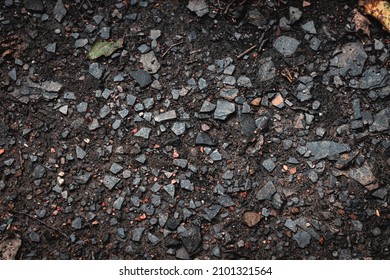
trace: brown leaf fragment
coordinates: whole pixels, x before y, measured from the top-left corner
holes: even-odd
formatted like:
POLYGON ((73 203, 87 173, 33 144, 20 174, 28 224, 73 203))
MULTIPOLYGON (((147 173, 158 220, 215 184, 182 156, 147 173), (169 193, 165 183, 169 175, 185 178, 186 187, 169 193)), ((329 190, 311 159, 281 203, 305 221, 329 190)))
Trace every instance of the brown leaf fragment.
POLYGON ((360 30, 369 37, 370 37, 370 31, 369 27, 371 24, 371 22, 363 15, 356 9, 354 9, 353 12, 353 16, 352 21, 355 25, 355 29, 357 33, 360 30))
POLYGON ((364 3, 365 12, 370 15, 374 17, 379 21, 380 21, 382 25, 386 31, 390 32, 390 4, 388 1, 378 0, 365 0, 364 3))

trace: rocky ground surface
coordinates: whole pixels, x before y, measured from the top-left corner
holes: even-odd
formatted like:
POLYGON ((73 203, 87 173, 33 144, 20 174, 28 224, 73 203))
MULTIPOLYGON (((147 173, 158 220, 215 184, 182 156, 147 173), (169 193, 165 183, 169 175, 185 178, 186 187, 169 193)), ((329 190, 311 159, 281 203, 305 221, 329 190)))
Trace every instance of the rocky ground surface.
POLYGON ((389 130, 390 108, 389 36, 373 18, 370 37, 355 29, 352 15, 358 1, 237 1, 77 0, 4 0, 0 4, 0 250, 3 258, 30 259, 384 259, 390 258, 389 164, 390 147, 389 130), (96 40, 117 40, 122 38, 125 43, 112 54, 89 60, 87 54, 96 40))

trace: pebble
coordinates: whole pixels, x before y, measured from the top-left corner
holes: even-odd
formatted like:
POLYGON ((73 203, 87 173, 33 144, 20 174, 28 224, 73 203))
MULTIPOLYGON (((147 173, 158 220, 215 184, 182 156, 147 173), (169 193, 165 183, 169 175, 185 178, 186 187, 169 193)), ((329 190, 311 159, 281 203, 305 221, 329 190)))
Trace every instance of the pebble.
POLYGON ((270 123, 270 119, 268 115, 264 114, 257 119, 255 121, 256 127, 261 130, 259 131, 265 130, 267 129, 270 123))
POLYGON ((100 125, 97 119, 95 118, 94 118, 91 123, 88 127, 88 129, 92 131, 95 130, 100 127, 100 125))
POLYGON ((83 172, 75 178, 76 183, 81 184, 86 184, 89 180, 91 177, 91 173, 87 172, 83 172))
POLYGON ((32 175, 34 179, 39 179, 43 178, 46 174, 46 169, 43 165, 39 164, 35 166, 32 172, 32 175))
POLYGON ((212 146, 216 145, 215 143, 210 137, 207 133, 203 132, 199 132, 196 137, 195 144, 198 145, 203 145, 212 146))
POLYGON ((116 177, 108 175, 105 175, 103 181, 104 185, 110 190, 112 190, 120 181, 120 179, 116 177))
POLYGON ((273 99, 271 103, 274 106, 280 109, 284 107, 284 101, 283 96, 279 93, 277 93, 275 97, 273 99))
POLYGON ((262 166, 269 172, 272 172, 275 168, 276 166, 273 159, 269 158, 271 159, 267 159, 262 162, 262 166))
MULTIPOLYGON (((180 248, 176 250, 175 256, 177 259, 186 260, 190 260, 190 256, 188 252, 185 248, 186 247, 180 247, 180 248)), ((195 1, 197 0, 193 0, 195 1)))
POLYGON ((292 25, 293 24, 301 19, 303 13, 302 12, 299 8, 294 7, 290 6, 289 9, 289 21, 292 25))
POLYGON ((297 226, 295 222, 289 218, 285 221, 284 226, 287 228, 291 230, 291 231, 295 233, 297 230, 297 226))
POLYGON ((245 212, 242 219, 243 224, 251 228, 255 226, 260 222, 262 217, 261 214, 254 212, 245 212))
POLYGON ((156 236, 149 232, 148 233, 148 238, 149 242, 153 245, 157 245, 160 241, 160 239, 156 236))
POLYGON ((80 147, 78 146, 76 146, 76 156, 77 158, 82 160, 83 159, 84 159, 87 153, 80 147))
POLYGON ((304 248, 308 246, 310 244, 311 238, 310 234, 305 231, 301 230, 298 231, 298 232, 294 234, 292 238, 295 240, 300 248, 304 248))
POLYGON ((113 163, 110 168, 110 172, 114 173, 112 174, 117 174, 124 169, 123 168, 121 165, 120 165, 116 163, 113 163))
POLYGON ((214 150, 210 155, 210 158, 214 161, 218 161, 222 160, 222 156, 219 152, 218 150, 214 150))
POLYGON ((57 52, 56 51, 56 48, 57 44, 55 43, 48 43, 50 44, 46 45, 46 51, 53 53, 57 52))
POLYGON ((227 101, 219 100, 218 99, 217 104, 214 114, 214 117, 215 119, 224 120, 230 115, 234 113, 235 111, 235 104, 227 101))
POLYGON ((367 57, 368 57, 361 42, 352 42, 352 43, 348 43, 342 46, 340 53, 335 56, 330 60, 329 65, 334 68, 331 69, 329 74, 333 76, 336 75, 340 75, 344 77, 347 74, 353 77, 357 76, 362 74, 367 57))
POLYGON ((172 197, 175 197, 175 186, 173 184, 169 184, 164 186, 163 185, 163 189, 172 197))
POLYGON ((380 132, 385 131, 389 129, 390 117, 390 107, 388 107, 375 114, 374 119, 372 123, 369 128, 369 131, 372 132, 380 132))
POLYGON ((230 196, 226 195, 221 195, 218 199, 218 203, 224 207, 228 207, 235 206, 235 204, 230 196))
POLYGON ((314 21, 310 21, 308 22, 304 23, 306 24, 301 25, 301 28, 306 32, 310 34, 317 34, 317 31, 315 27, 314 21))
POLYGON ((278 37, 274 42, 273 47, 285 57, 293 55, 297 49, 300 43, 299 41, 294 38, 287 36, 283 36, 285 35, 278 37))
POLYGON ((184 134, 185 130, 186 130, 186 126, 185 123, 181 122, 176 122, 172 125, 171 129, 175 134, 175 135, 179 136, 183 134, 184 134))
POLYGON ((194 187, 192 182, 188 180, 180 180, 180 187, 183 189, 190 191, 194 191, 194 187))
POLYGON ((274 185, 271 181, 269 181, 257 192, 256 197, 256 199, 261 201, 266 200, 270 200, 275 193, 276 193, 276 189, 274 185))
POLYGON ((126 235, 127 237, 125 229, 122 227, 121 227, 117 229, 117 233, 118 237, 122 239, 126 239, 126 235))
POLYGON ((135 134, 134 135, 134 136, 139 137, 146 139, 149 139, 150 134, 152 129, 147 127, 143 127, 135 134))
POLYGON ((67 105, 63 105, 65 106, 61 106, 59 109, 59 113, 60 111, 63 115, 67 115, 68 114, 68 110, 69 106, 67 105))
POLYGON ((251 88, 252 86, 251 80, 248 77, 244 76, 240 76, 237 81, 237 85, 242 87, 251 88))
POLYGON ((182 235, 182 242, 188 253, 193 254, 199 247, 202 241, 202 236, 201 231, 199 226, 194 225, 180 235, 182 235))
POLYGON ((154 120, 157 122, 161 122, 176 119, 177 117, 176 112, 175 110, 171 110, 164 113, 154 116, 154 120))
POLYGON ((196 13, 198 17, 202 17, 207 14, 209 13, 208 4, 204 1, 206 0, 190 0, 188 3, 187 8, 191 11, 196 13))
POLYGON ((339 143, 331 141, 316 141, 314 142, 307 142, 306 147, 311 153, 312 157, 312 160, 316 160, 323 159, 329 156, 336 155, 341 154, 339 153, 349 152, 351 149, 347 144, 339 143))
POLYGON ((212 204, 211 206, 204 209, 205 214, 204 218, 209 221, 212 221, 220 211, 222 207, 223 206, 221 206, 217 204, 212 204))
POLYGON ((116 199, 113 204, 113 208, 117 210, 120 210, 121 209, 123 204, 125 200, 123 197, 120 197, 116 199))
POLYGON ((58 0, 55 6, 54 5, 53 14, 55 19, 59 22, 61 22, 65 16, 67 12, 63 3, 62 0, 58 0))
POLYGON ((82 222, 81 217, 77 217, 72 221, 71 226, 76 229, 81 229, 82 227, 82 222))
POLYGON ((272 80, 277 76, 277 70, 275 66, 273 61, 269 58, 267 59, 263 59, 259 61, 260 67, 259 66, 258 77, 258 81, 260 82, 264 82, 272 80))
POLYGON ((89 72, 94 78, 99 79, 102 77, 104 71, 103 70, 98 63, 94 62, 95 63, 91 63, 89 67, 89 72))
POLYGON ((145 228, 143 227, 137 227, 139 228, 134 228, 132 231, 132 236, 131 240, 137 242, 139 242, 141 240, 143 233, 145 230, 145 228))
POLYGON ((152 78, 150 74, 146 71, 142 69, 138 69, 130 72, 131 77, 136 81, 141 88, 145 88, 146 87, 152 83, 152 78))
POLYGON ((149 52, 145 54, 141 54, 140 62, 143 64, 143 69, 145 69, 148 73, 153 74, 154 74, 159 70, 161 66, 156 57, 154 52, 152 51, 149 52))

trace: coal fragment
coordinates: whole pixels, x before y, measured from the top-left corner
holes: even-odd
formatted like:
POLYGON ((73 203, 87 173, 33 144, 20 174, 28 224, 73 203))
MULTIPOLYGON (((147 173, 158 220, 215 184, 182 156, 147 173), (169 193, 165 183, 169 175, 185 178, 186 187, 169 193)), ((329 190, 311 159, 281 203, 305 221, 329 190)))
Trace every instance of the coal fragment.
POLYGON ((152 83, 152 78, 150 74, 146 71, 142 69, 138 69, 140 70, 135 70, 130 72, 131 77, 136 81, 141 88, 142 88, 146 87, 152 83))
POLYGON ((194 253, 198 248, 200 245, 202 240, 202 236, 201 231, 199 226, 190 226, 192 227, 185 232, 184 231, 182 238, 182 242, 184 246, 188 252, 190 254, 194 253))
POLYGON ((214 141, 211 139, 209 135, 204 132, 199 132, 196 137, 195 144, 198 145, 205 145, 212 146, 216 145, 214 141))
POLYGON ((256 199, 261 201, 264 200, 270 200, 272 196, 276 193, 276 189, 274 185, 271 181, 268 181, 258 192, 256 195, 256 199))

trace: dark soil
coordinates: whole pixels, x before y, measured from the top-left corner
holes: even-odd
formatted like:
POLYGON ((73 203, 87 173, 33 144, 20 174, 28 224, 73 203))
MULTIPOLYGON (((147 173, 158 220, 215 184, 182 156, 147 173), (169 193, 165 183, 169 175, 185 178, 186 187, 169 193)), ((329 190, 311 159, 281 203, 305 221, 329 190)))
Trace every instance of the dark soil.
POLYGON ((230 1, 207 1, 210 12, 201 18, 187 8, 188 1, 63 1, 67 12, 61 23, 53 17, 54 1, 44 1, 44 10, 36 12, 26 9, 25 1, 13 1, 0 4, 0 206, 0 242, 20 237, 22 243, 16 254, 17 259, 285 259, 388 259, 390 255, 389 166, 389 128, 375 132, 368 123, 359 130, 353 130, 353 100, 359 98, 361 110, 374 116, 389 107, 388 87, 365 89, 347 86, 354 77, 344 76, 344 85, 334 86, 332 77, 328 83, 323 78, 329 70, 329 62, 339 47, 352 42, 362 42, 368 57, 363 69, 374 66, 388 70, 388 61, 380 57, 390 49, 388 35, 372 17, 371 37, 355 31, 351 22, 352 10, 357 7, 357 1, 310 1, 310 6, 302 8, 302 1, 237 1, 227 10, 230 1), (357 155, 341 172, 369 165, 375 179, 372 189, 347 176, 337 176, 337 157, 314 160, 296 151, 309 142, 326 140, 347 144, 357 155), (206 99, 216 105, 221 96, 224 74, 210 71, 208 67, 231 56, 235 79, 246 75, 253 87, 236 86, 239 95, 231 101, 237 110, 225 120, 214 119, 212 114, 198 113, 206 99), (143 43, 152 48, 162 68, 152 77, 162 85, 140 88, 129 73, 142 67, 139 48, 143 43), (109 57, 101 57, 92 62, 85 57, 104 26, 111 28, 110 39, 124 38, 124 47, 109 57), (282 35, 293 37, 302 43, 292 57, 283 57, 272 45, 282 35), (312 99, 300 102, 294 93, 302 76, 313 76, 312 99), (279 19, 289 16, 289 6, 298 7, 304 14, 288 31, 279 29, 279 19), (263 82, 258 79, 262 58, 271 58, 278 73, 273 79, 263 82), (313 20, 322 43, 317 52, 310 48, 309 36, 300 25, 313 20), (48 100, 40 89, 30 85, 43 85, 48 80, 63 85, 55 98, 48 100), (177 119, 161 123, 143 119, 149 111, 152 115, 171 110, 176 110, 177 119), (256 128, 245 134, 247 114, 252 122, 264 114, 270 117, 265 129, 256 128), (273 182, 278 196, 263 200, 257 198, 258 191, 269 181, 273 182), (149 98, 155 99, 152 107, 138 111, 126 101, 129 95, 135 95, 138 104, 149 98), (265 26, 257 26, 248 20, 248 14, 256 8, 264 15, 265 26), (247 211, 261 214, 261 221, 250 228, 242 218, 247 211), (196 135, 204 129, 216 146, 196 145, 196 135), (94 61, 104 69, 104 75, 98 80, 87 72, 94 61), (278 108, 270 104, 278 92, 293 104, 278 108), (170 128, 179 120, 186 123, 186 133, 176 136, 170 128), (314 116, 314 121, 300 128, 296 123, 300 114, 314 116), (118 177, 121 181, 110 190, 103 182, 106 175, 118 177), (205 91, 189 85, 190 78, 207 80, 205 91), (143 126, 153 129, 148 139, 134 136, 143 126), (301 247, 297 241, 299 232, 309 233, 309 243, 301 247), (276 168, 269 172, 261 163, 268 158, 275 159, 276 168), (155 47, 150 35, 151 29, 162 31, 155 47), (263 35, 263 44, 238 60, 239 55, 252 46, 259 44, 263 35), (189 93, 173 99, 172 90, 185 88, 189 93), (109 171, 114 162, 124 168, 116 176, 109 171), (209 151, 219 150, 223 160, 212 160, 209 151), (195 189, 189 190, 180 187, 183 180, 190 180, 195 189), (75 48, 76 38, 89 40, 85 47, 75 48), (88 128, 93 119, 98 119, 101 127, 93 131, 88 128), (215 217, 208 217, 208 208, 222 207, 215 217), (84 159, 76 158, 76 146, 87 152, 84 159), (289 218, 297 224, 295 232, 284 225, 289 218), (108 105, 110 112, 105 118, 99 116, 103 105, 108 105), (82 102, 88 103, 87 112, 79 112, 76 106, 82 102), (175 165, 174 158, 185 159, 189 162, 183 167, 175 165), (174 198, 163 187, 170 184, 175 186, 174 198), (116 210, 113 203, 121 196, 124 204, 116 210), (137 228, 145 228, 139 241, 134 236, 137 228), (378 50, 374 47, 374 40, 383 42, 385 48, 378 50), (97 91, 113 90, 107 100, 97 91), (80 182, 80 176, 86 173, 92 175, 87 182, 80 182), (40 164, 46 172, 41 176, 34 175, 40 164), (240 113, 246 103, 252 109, 249 114, 240 113), (114 77, 120 73, 124 75, 124 81, 114 82, 114 77), (55 52, 47 52, 47 45, 56 43, 55 52), (118 111, 129 109, 128 115, 121 119, 118 111), (316 128, 326 129, 323 138, 317 135, 316 128), (112 123, 120 118, 120 129, 114 129, 112 123), (63 105, 69 105, 66 115, 59 111, 63 105), (145 154, 146 160, 143 164, 135 158, 145 154), (308 175, 312 170, 319 178, 311 180, 308 175), (99 25, 93 18, 97 15, 104 17, 99 25), (291 147, 284 148, 284 140, 292 140, 291 147), (287 163, 292 156, 299 160, 297 164, 287 163), (67 92, 74 93, 75 99, 64 98, 67 92), (313 109, 313 101, 321 102, 319 109, 313 109), (233 172, 233 178, 223 177, 228 170, 233 172), (9 74, 15 67, 17 75, 16 80, 9 74), (178 253, 183 246, 188 256, 178 253), (221 202, 226 197, 232 204, 221 202), (260 104, 255 104, 256 98, 261 98, 260 104), (160 239, 155 244, 152 235, 160 239), (121 173, 129 170, 129 177, 121 173))

